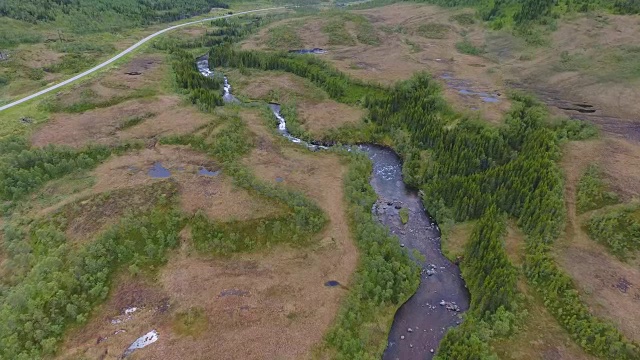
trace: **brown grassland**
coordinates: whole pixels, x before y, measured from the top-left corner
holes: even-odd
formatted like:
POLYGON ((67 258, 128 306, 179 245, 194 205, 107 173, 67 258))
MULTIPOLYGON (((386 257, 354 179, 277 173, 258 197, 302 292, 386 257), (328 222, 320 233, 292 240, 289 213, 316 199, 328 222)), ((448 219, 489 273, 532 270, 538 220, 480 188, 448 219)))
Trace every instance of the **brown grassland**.
MULTIPOLYGON (((337 157, 310 153, 285 146, 267 128, 264 119, 254 111, 242 111, 241 115, 257 138, 258 148, 244 160, 261 179, 276 183, 276 177, 283 177, 282 185, 302 191, 318 203, 329 217, 329 224, 309 248, 276 247, 262 252, 224 258, 211 258, 197 253, 192 249, 189 230, 182 231, 180 250, 171 255, 169 263, 152 279, 121 275, 106 304, 99 309, 88 325, 70 335, 64 345, 59 358, 68 359, 84 356, 89 358, 116 359, 135 338, 153 328, 161 334, 160 342, 139 352, 144 359, 184 358, 207 359, 213 357, 224 359, 268 358, 298 359, 310 356, 311 351, 321 343, 323 335, 331 323, 346 292, 340 288, 325 288, 324 282, 335 279, 347 285, 357 262, 357 255, 345 216, 342 187, 342 178, 346 169, 337 157), (180 321, 197 321, 199 331, 185 335, 180 321), (141 308, 129 318, 122 311, 131 307, 141 308), (114 319, 126 320, 113 325, 114 319), (196 315, 185 317, 190 310, 196 315)), ((141 170, 159 159, 173 173, 172 180, 177 182, 183 205, 187 211, 201 203, 208 217, 222 219, 273 215, 274 207, 224 185, 225 180, 217 180, 204 189, 193 171, 198 165, 215 166, 206 156, 178 147, 159 147, 132 155, 115 158, 95 170, 99 175, 93 190, 102 191, 116 187, 129 187, 152 182, 141 170), (209 202, 201 199, 208 191, 219 199, 209 202)))

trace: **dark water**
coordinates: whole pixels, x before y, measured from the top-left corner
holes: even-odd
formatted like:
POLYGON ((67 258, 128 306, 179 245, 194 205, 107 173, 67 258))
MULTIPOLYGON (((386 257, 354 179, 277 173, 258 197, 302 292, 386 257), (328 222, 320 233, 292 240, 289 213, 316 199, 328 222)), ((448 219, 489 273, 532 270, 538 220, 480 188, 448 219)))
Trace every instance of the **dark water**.
POLYGON ((380 222, 389 228, 391 232, 399 237, 402 245, 411 252, 415 249, 427 260, 420 264, 422 268, 421 283, 416 293, 397 311, 388 339, 388 344, 382 359, 431 359, 441 340, 448 328, 457 325, 461 321, 460 314, 469 308, 469 294, 461 277, 458 267, 442 255, 440 245, 440 230, 426 212, 416 191, 408 190, 402 179, 401 160, 392 150, 374 145, 364 145, 359 148, 367 153, 373 164, 373 173, 371 183, 379 198, 373 209, 380 222), (409 212, 409 219, 406 225, 401 224, 398 208, 407 208, 409 212))
POLYGON ((304 54, 322 54, 326 53, 326 50, 319 48, 315 48, 311 49, 304 49, 292 50, 288 51, 291 53, 304 54))
POLYGON ((199 175, 210 176, 217 176, 220 172, 220 170, 214 171, 207 170, 205 167, 201 167, 198 172, 199 175))
POLYGON ((325 283, 324 285, 328 287, 335 287, 340 285, 339 281, 331 280, 326 282, 325 283))
POLYGON ((148 171, 148 175, 153 178, 167 178, 171 176, 171 174, 169 170, 163 167, 162 163, 160 162, 156 162, 152 168, 148 171))
POLYGON ((480 98, 483 102, 490 103, 496 103, 500 102, 500 94, 496 93, 487 92, 474 90, 471 88, 475 85, 471 82, 466 80, 462 80, 454 78, 450 73, 446 73, 440 76, 445 81, 446 85, 458 91, 461 95, 480 98))
POLYGON ((249 295, 249 291, 238 289, 225 289, 227 290, 223 290, 219 295, 219 297, 236 296, 245 296, 249 295))

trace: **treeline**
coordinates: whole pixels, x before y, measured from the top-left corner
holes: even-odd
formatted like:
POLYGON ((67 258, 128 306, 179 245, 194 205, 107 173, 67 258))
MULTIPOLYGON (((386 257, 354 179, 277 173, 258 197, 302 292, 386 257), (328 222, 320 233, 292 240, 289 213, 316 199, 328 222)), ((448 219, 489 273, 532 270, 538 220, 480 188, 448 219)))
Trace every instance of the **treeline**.
POLYGON ((63 338, 66 329, 71 325, 85 323, 94 307, 108 296, 112 274, 123 265, 129 265, 130 269, 143 269, 160 265, 166 261, 165 249, 177 246, 178 233, 182 225, 181 217, 170 204, 174 201, 175 186, 167 182, 162 188, 154 187, 156 207, 146 214, 135 214, 127 217, 101 235, 96 240, 78 248, 70 245, 63 233, 64 227, 57 228, 49 222, 33 222, 29 232, 20 231, 17 224, 9 223, 4 227, 5 246, 12 251, 22 248, 23 253, 31 247, 36 251, 30 251, 32 265, 18 284, 10 286, 3 286, 0 290, 0 353, 1 359, 34 359, 53 354, 63 338))
POLYGON ((367 84, 351 79, 343 73, 338 71, 321 60, 314 56, 283 53, 279 52, 271 53, 256 51, 247 51, 237 50, 231 46, 217 46, 210 51, 209 62, 211 67, 255 68, 262 70, 279 70, 289 72, 308 79, 328 93, 330 97, 349 104, 355 104, 361 101, 366 94, 373 92, 382 92, 381 88, 371 84, 367 84))
POLYGON ((480 17, 484 20, 491 22, 492 27, 497 28, 512 24, 519 26, 534 23, 547 23, 564 14, 575 12, 585 12, 597 10, 605 10, 620 14, 640 14, 640 2, 633 0, 616 0, 612 1, 604 0, 497 0, 493 1, 477 0, 418 0, 423 2, 452 7, 461 6, 471 6, 476 8, 480 17))
POLYGON ((209 25, 216 28, 212 30, 207 30, 207 32, 198 38, 192 39, 182 39, 171 35, 162 37, 154 41, 153 46, 158 49, 163 50, 174 48, 190 49, 206 47, 211 47, 238 42, 240 40, 255 32, 261 27, 276 20, 284 18, 284 14, 266 14, 264 15, 247 15, 240 17, 212 20, 209 25))
POLYGON ((360 251, 360 262, 348 296, 333 326, 326 337, 328 344, 335 350, 334 359, 369 359, 380 358, 387 344, 388 330, 396 310, 403 303, 416 291, 420 281, 419 268, 410 258, 407 252, 400 247, 398 239, 389 235, 388 229, 382 226, 371 214, 371 208, 378 197, 368 182, 372 169, 370 161, 362 154, 352 155, 349 170, 345 179, 345 197, 349 205, 349 213, 350 225, 360 251))
POLYGON ((509 312, 515 309, 517 291, 516 286, 518 274, 516 269, 509 261, 504 245, 504 237, 506 233, 506 220, 495 206, 491 206, 478 221, 467 243, 461 268, 467 287, 472 295, 470 307, 470 313, 483 319, 495 313, 502 307, 509 312))
POLYGON ((116 31, 131 27, 178 20, 209 12, 213 8, 228 8, 227 4, 217 0, 33 0, 29 1, 5 0, 0 3, 0 16, 4 16, 14 19, 33 23, 57 21, 62 24, 69 26, 72 30, 85 33, 96 31, 116 31))

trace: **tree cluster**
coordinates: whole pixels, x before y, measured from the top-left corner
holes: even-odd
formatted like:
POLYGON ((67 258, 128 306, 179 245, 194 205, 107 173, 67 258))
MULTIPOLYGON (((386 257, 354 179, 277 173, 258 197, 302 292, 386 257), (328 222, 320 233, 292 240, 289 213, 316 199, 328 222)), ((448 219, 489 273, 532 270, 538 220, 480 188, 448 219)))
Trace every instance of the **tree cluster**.
POLYGON ((0 200, 17 200, 46 182, 78 170, 92 168, 111 154, 111 150, 104 147, 90 147, 80 151, 69 148, 54 146, 49 146, 42 148, 31 148, 21 139, 14 137, 8 137, 0 140, 0 149, 3 153, 0 157, 0 200))
POLYGON ((32 23, 57 21, 69 24, 73 30, 80 32, 103 31, 110 31, 162 22, 168 22, 186 18, 209 12, 213 8, 228 8, 227 4, 217 0, 34 0, 30 1, 6 0, 0 3, 0 15, 32 23))

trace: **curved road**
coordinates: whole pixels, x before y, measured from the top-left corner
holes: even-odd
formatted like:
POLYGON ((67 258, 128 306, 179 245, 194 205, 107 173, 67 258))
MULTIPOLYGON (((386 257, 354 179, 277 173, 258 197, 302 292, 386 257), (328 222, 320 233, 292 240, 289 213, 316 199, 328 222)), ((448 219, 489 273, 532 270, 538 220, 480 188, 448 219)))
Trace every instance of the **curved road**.
POLYGON ((157 36, 174 29, 199 23, 213 20, 246 14, 250 13, 268 11, 273 10, 284 9, 287 7, 275 7, 271 8, 268 8, 252 10, 221 16, 213 17, 185 23, 172 26, 159 31, 148 36, 133 45, 110 59, 88 70, 62 82, 40 91, 24 98, 0 107, 0 112, 35 98, 69 84, 86 76, 112 63, 133 51, 145 43, 157 36))

